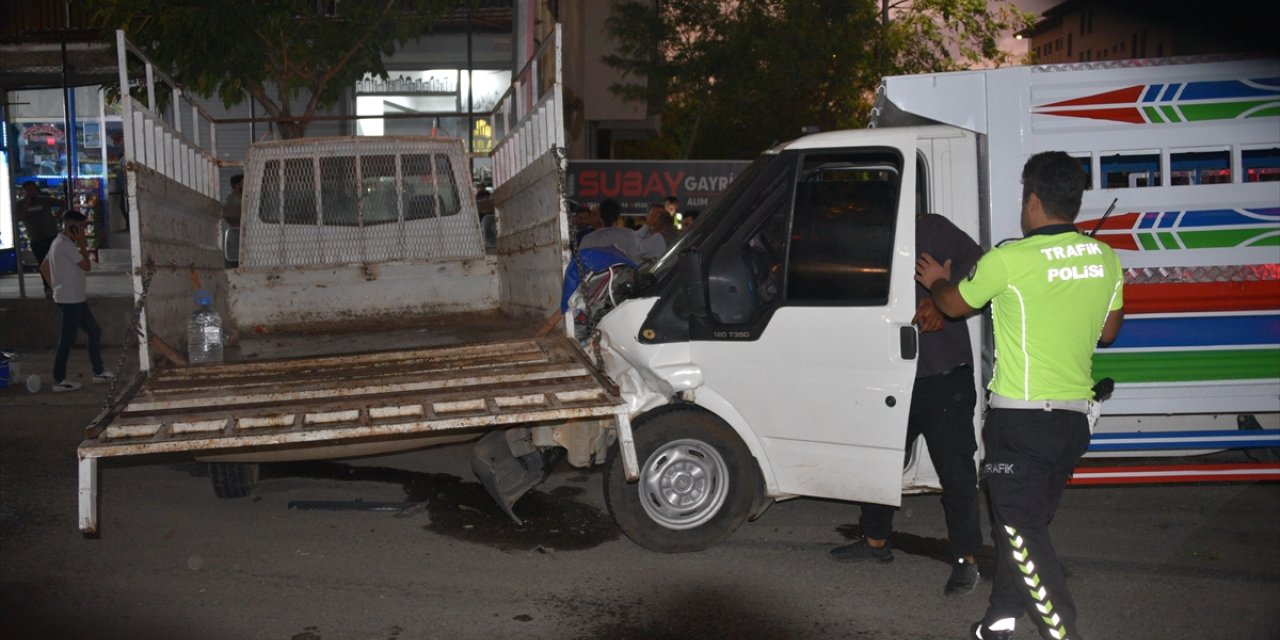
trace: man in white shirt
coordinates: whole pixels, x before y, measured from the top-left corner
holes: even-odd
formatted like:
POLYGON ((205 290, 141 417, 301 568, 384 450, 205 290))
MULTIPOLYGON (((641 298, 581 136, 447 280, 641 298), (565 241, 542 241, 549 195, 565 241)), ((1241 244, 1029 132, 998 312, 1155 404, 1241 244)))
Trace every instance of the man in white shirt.
POLYGON ((62 232, 54 239, 47 256, 40 266, 41 272, 52 285, 54 302, 58 304, 61 315, 61 330, 55 357, 52 388, 55 393, 78 389, 82 385, 67 380, 67 361, 78 331, 83 328, 88 338, 87 345, 95 382, 106 382, 114 378, 114 373, 105 370, 100 351, 101 330, 87 304, 86 288, 87 274, 91 267, 85 237, 86 218, 81 212, 72 210, 64 214, 62 232))
POLYGON ((670 225, 670 215, 666 213, 663 203, 651 203, 649 207, 644 225, 635 231, 636 235, 640 242, 642 249, 642 258, 647 259, 655 259, 661 257, 666 251, 668 245, 665 231, 670 225))
POLYGON ((641 262, 643 255, 643 249, 635 231, 623 227, 615 226, 621 212, 621 206, 616 200, 609 198, 600 203, 600 218, 602 227, 583 236, 579 245, 579 249, 599 248, 607 248, 612 247, 637 264, 641 262))

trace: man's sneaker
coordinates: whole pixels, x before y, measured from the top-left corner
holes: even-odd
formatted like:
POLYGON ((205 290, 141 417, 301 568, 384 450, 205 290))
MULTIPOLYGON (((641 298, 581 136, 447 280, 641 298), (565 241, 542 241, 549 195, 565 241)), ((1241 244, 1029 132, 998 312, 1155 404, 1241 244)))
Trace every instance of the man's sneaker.
POLYGON ((969 594, 976 589, 980 576, 977 566, 973 563, 961 558, 956 560, 949 578, 944 589, 944 595, 949 596, 961 596, 969 594))
POLYGON ((984 626, 983 622, 980 621, 972 624, 970 637, 975 640, 1012 640, 1013 636, 1013 630, 993 630, 988 627, 984 626))
POLYGON ((107 369, 102 372, 93 375, 93 382, 96 383, 110 382, 116 378, 115 374, 107 369))
POLYGON ((62 392, 73 391, 82 388, 80 384, 64 380, 53 384, 51 388, 53 392, 62 392))
POLYGON ((846 562, 875 561, 885 563, 890 562, 894 559, 890 542, 886 540, 885 545, 881 548, 872 547, 864 537, 853 543, 835 548, 830 551, 831 557, 836 560, 846 562))

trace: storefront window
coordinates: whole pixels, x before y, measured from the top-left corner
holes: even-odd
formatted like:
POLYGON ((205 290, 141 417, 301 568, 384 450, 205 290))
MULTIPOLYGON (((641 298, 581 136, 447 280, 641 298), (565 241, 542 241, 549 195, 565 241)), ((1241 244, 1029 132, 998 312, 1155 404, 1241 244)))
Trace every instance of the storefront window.
POLYGON ((391 71, 387 79, 367 75, 356 84, 356 113, 361 117, 357 125, 357 134, 368 136, 408 134, 452 136, 467 139, 478 137, 480 146, 485 146, 492 137, 490 126, 487 136, 485 126, 474 118, 486 119, 509 84, 512 73, 498 70, 432 69, 412 71, 391 71), (367 117, 395 115, 390 118, 367 117))

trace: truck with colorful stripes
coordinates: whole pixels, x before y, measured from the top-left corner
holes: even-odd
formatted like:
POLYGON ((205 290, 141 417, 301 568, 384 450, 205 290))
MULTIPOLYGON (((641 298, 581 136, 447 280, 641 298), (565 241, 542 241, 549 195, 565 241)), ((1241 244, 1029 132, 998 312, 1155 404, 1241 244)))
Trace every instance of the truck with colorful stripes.
POLYGON ((1158 59, 1036 66, 885 79, 874 121, 881 128, 924 121, 953 125, 975 133, 980 197, 976 210, 964 203, 935 200, 941 207, 961 205, 945 213, 980 238, 985 247, 1018 236, 1019 170, 1026 157, 1043 150, 1063 150, 1078 158, 1090 181, 1076 225, 1116 249, 1126 269, 1126 322, 1117 341, 1095 354, 1094 375, 1117 383, 1097 427, 1091 456, 1126 456, 1232 448, 1280 427, 1280 63, 1273 59, 1229 60, 1158 59))

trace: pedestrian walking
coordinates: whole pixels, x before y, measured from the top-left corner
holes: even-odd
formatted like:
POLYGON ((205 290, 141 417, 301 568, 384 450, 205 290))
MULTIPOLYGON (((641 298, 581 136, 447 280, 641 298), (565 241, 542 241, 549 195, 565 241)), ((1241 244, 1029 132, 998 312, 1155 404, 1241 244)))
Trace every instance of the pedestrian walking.
POLYGON ((87 344, 94 382, 107 382, 114 378, 114 374, 104 368, 100 350, 101 330, 88 306, 86 291, 87 273, 91 268, 85 237, 86 216, 75 210, 64 213, 62 231, 53 241, 47 257, 41 264, 41 272, 53 287, 52 298, 60 306, 61 326, 54 362, 52 391, 57 392, 74 391, 82 386, 67 379, 67 361, 79 330, 83 329, 87 336, 87 344))

